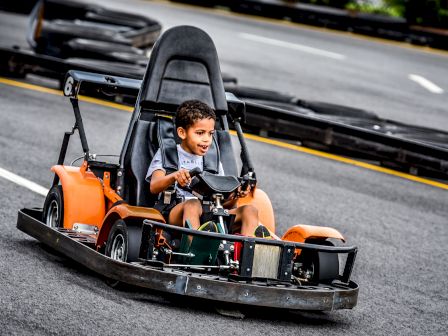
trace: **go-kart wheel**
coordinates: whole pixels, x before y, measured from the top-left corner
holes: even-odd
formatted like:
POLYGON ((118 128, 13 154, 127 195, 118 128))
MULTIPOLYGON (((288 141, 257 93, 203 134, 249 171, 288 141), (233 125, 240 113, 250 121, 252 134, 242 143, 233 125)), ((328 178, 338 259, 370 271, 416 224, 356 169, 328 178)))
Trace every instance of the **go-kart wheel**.
MULTIPOLYGON (((339 263, 338 254, 336 253, 321 252, 309 250, 303 250, 300 259, 303 263, 303 267, 304 271, 310 275, 310 281, 314 283, 326 283, 331 284, 332 281, 338 278, 339 274, 339 263)), ((306 242, 312 244, 329 246, 333 246, 335 245, 328 241, 316 240, 307 240, 306 242)))
MULTIPOLYGON (((138 257, 141 240, 141 229, 133 226, 127 226, 125 222, 121 218, 113 224, 109 233, 105 251, 106 255, 115 260, 126 262, 136 261, 138 257)), ((106 278, 106 283, 113 288, 121 288, 124 284, 121 282, 110 278, 106 278)))
POLYGON ((61 185, 57 185, 52 187, 47 195, 46 199, 44 203, 43 216, 43 222, 48 226, 54 228, 63 227, 63 217, 64 213, 63 202, 63 193, 61 185))
POLYGON ((136 261, 138 258, 141 239, 141 229, 137 227, 131 226, 126 225, 125 221, 119 218, 113 225, 109 233, 108 239, 106 245, 106 255, 115 260, 125 262, 129 262, 136 261))

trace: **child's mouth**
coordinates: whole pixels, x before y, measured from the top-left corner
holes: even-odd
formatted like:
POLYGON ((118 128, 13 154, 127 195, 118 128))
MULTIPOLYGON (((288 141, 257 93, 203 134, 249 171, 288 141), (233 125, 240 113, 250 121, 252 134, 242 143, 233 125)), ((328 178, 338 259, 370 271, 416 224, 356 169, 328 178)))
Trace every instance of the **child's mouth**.
POLYGON ((207 145, 198 145, 198 147, 202 150, 200 151, 206 152, 207 151, 209 146, 207 145))

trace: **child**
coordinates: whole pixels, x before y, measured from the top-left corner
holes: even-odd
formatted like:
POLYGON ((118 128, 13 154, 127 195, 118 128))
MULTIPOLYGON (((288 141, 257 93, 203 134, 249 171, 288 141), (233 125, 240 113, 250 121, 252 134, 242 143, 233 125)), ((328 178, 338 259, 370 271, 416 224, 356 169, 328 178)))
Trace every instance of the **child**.
MULTIPOLYGON (((198 166, 203 171, 203 157, 207 152, 211 144, 215 126, 216 116, 213 110, 206 104, 197 100, 190 100, 181 104, 177 110, 176 119, 177 134, 181 140, 181 144, 177 146, 179 162, 179 170, 168 175, 163 169, 160 148, 156 153, 149 167, 146 178, 150 181, 150 192, 158 195, 176 182, 175 191, 185 200, 173 207, 168 216, 168 223, 182 227, 187 219, 194 229, 199 229, 202 212, 202 206, 199 200, 190 193, 180 188, 189 185, 191 178, 188 171, 198 166)), ((258 211, 253 205, 246 205, 228 211, 236 216, 231 230, 234 234, 237 230, 243 235, 263 237, 269 237, 269 232, 263 225, 259 226, 258 211)), ((236 199, 225 203, 224 207, 231 207, 235 204, 236 199)), ((237 196, 242 197, 247 195, 249 191, 239 191, 237 196)), ((219 175, 225 175, 220 161, 219 166, 219 175)))

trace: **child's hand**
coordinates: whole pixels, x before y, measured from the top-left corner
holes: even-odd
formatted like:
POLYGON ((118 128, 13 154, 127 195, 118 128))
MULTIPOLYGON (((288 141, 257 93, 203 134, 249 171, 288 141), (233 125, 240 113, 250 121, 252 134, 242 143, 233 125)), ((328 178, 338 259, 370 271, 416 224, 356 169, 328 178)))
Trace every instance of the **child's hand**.
POLYGON ((251 191, 251 187, 249 185, 244 191, 240 186, 237 191, 237 197, 239 198, 243 198, 249 195, 250 191, 251 191))
POLYGON ((184 169, 180 169, 180 170, 174 173, 174 177, 176 181, 181 187, 185 187, 189 185, 191 181, 191 178, 188 170, 184 169))

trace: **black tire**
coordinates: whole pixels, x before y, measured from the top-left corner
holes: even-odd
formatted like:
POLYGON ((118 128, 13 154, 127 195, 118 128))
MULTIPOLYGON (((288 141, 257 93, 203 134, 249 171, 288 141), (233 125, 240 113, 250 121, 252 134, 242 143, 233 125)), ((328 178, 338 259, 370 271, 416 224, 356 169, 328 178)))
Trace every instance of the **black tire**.
POLYGON ((107 239, 105 254, 114 260, 118 260, 124 262, 132 262, 138 260, 140 246, 141 240, 141 228, 133 226, 126 225, 125 220, 119 219, 112 226, 107 239))
MULTIPOLYGON (((315 283, 324 283, 331 284, 332 281, 338 278, 339 274, 339 259, 337 253, 319 252, 308 250, 303 250, 301 257, 303 261, 307 268, 312 269, 312 277, 311 281, 315 283)), ((308 240, 307 243, 329 246, 335 246, 331 242, 322 240, 308 240)))
MULTIPOLYGON (((138 260, 139 251, 141 240, 141 229, 134 226, 127 226, 124 220, 120 219, 113 224, 109 233, 107 243, 106 242, 105 254, 112 259, 124 262, 130 262, 138 260), (122 250, 119 251, 121 245, 122 250)), ((105 278, 105 282, 111 287, 117 289, 125 289, 127 285, 115 279, 105 278)))
POLYGON ((63 197, 63 191, 61 185, 57 185, 52 187, 47 195, 45 202, 44 201, 43 216, 42 221, 48 226, 55 228, 63 227, 64 206, 63 197))

